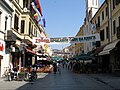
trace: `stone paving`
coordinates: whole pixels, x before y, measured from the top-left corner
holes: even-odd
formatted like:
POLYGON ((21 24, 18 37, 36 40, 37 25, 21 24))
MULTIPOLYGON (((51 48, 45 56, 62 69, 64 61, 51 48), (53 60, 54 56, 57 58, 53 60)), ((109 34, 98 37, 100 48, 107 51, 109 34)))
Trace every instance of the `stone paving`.
POLYGON ((72 71, 65 69, 63 69, 60 75, 59 73, 56 74, 52 73, 48 74, 49 73, 42 73, 38 74, 38 79, 34 82, 18 81, 5 81, 5 78, 0 78, 0 90, 120 90, 120 77, 109 74, 80 74, 82 73, 77 74, 72 72, 72 71))

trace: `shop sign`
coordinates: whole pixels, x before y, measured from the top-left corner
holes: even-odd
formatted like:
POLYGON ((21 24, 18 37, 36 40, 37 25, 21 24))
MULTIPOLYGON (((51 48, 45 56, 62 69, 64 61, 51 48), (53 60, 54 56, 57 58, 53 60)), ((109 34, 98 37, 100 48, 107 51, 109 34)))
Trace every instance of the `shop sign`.
POLYGON ((1 41, 0 39, 0 51, 2 51, 2 53, 5 49, 5 45, 4 41, 1 41))

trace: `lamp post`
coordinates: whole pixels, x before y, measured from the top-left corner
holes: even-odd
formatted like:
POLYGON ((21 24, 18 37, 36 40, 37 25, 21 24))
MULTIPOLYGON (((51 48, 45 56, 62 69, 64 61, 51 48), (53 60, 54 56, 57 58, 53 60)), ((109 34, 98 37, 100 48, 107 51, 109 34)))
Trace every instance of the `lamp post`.
POLYGON ((21 44, 21 49, 23 56, 23 67, 25 67, 25 58, 26 54, 25 56, 25 50, 28 45, 24 42, 25 38, 25 35, 23 41, 21 44))

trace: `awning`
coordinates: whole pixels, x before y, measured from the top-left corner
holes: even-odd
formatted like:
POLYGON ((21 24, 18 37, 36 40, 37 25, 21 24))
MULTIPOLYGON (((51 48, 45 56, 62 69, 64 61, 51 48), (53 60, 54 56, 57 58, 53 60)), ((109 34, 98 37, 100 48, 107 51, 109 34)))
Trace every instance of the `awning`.
POLYGON ((93 55, 95 55, 101 52, 102 50, 103 52, 103 50, 106 45, 107 44, 103 45, 100 47, 96 48, 96 49, 93 55))
POLYGON ((75 60, 93 60, 93 56, 91 56, 87 54, 82 53, 82 54, 74 56, 73 58, 75 58, 75 60))
POLYGON ((102 52, 101 52, 97 55, 103 55, 110 54, 110 52, 114 47, 115 49, 116 45, 119 41, 118 39, 117 41, 115 41, 105 46, 102 52))
POLYGON ((31 53, 29 54, 37 55, 36 52, 33 51, 29 49, 26 49, 26 52, 31 53))

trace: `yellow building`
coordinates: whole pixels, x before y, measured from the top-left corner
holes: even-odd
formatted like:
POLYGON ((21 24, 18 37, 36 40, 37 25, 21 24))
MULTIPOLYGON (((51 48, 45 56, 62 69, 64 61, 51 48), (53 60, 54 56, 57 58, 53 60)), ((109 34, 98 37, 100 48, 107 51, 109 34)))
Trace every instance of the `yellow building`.
POLYGON ((99 33, 100 35, 101 40, 100 42, 101 46, 96 49, 95 54, 99 56, 99 60, 102 64, 102 69, 103 67, 105 71, 113 71, 113 72, 120 69, 120 62, 119 58, 120 54, 119 56, 120 51, 119 46, 120 48, 119 40, 120 32, 119 34, 120 27, 119 29, 120 25, 120 4, 119 0, 117 1, 116 0, 105 0, 104 2, 99 9, 92 19, 91 21, 93 25, 96 25, 96 30, 93 31, 93 33, 99 33), (114 2, 115 1, 116 1, 116 3, 114 2))
MULTIPOLYGON (((75 55, 78 55, 84 51, 83 49, 84 47, 84 43, 75 43, 75 55)), ((83 36, 84 34, 83 33, 84 29, 84 25, 83 24, 80 28, 80 29, 76 35, 77 36, 83 36)))
POLYGON ((33 8, 31 4, 32 0, 11 0, 13 11, 14 9, 12 21, 12 26, 11 30, 9 30, 7 31, 6 44, 7 44, 6 49, 7 53, 11 55, 10 61, 13 65, 13 67, 16 67, 20 69, 22 67, 29 67, 31 65, 35 64, 36 60, 36 55, 37 57, 36 51, 34 51, 34 48, 38 47, 32 43, 32 38, 35 37, 39 37, 44 34, 45 34, 44 28, 41 26, 39 26, 37 21, 34 17, 35 12, 36 13, 33 8))

